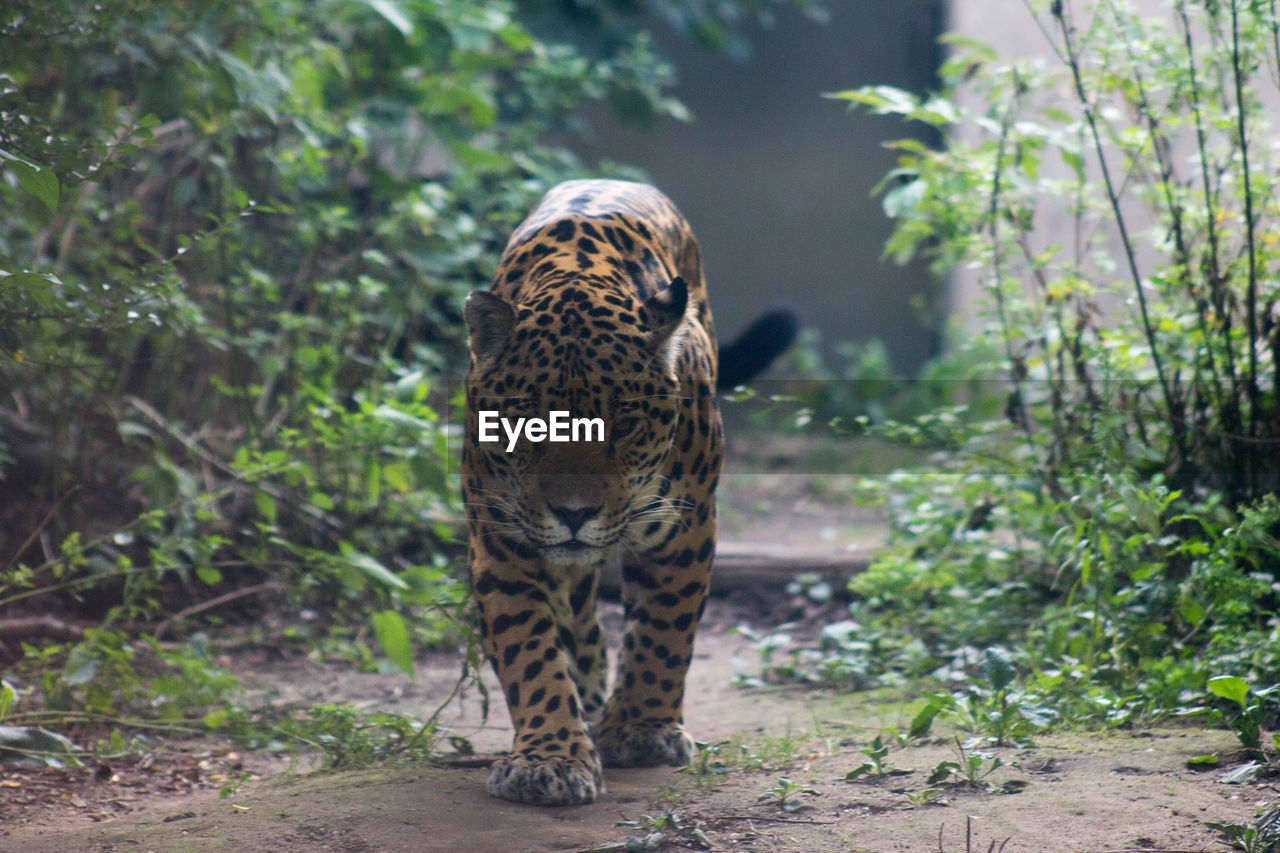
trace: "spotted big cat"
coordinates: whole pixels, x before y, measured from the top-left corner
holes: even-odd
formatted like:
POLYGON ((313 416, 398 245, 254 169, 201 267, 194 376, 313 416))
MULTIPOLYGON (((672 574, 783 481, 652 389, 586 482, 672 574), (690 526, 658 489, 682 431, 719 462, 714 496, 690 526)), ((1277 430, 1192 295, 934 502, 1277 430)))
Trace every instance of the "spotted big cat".
POLYGON ((697 241, 673 202, 650 185, 589 179, 555 186, 511 236, 490 289, 471 292, 465 304, 469 351, 466 426, 461 475, 468 524, 470 575, 485 648, 502 686, 515 732, 512 749, 491 765, 487 788, 495 798, 545 805, 588 804, 604 789, 602 768, 688 764, 695 750, 682 718, 685 680, 708 590, 716 540, 716 491, 723 454, 722 426, 716 393, 718 373, 734 385, 764 368, 795 336, 795 318, 785 310, 766 314, 729 347, 718 348, 697 241), (620 560, 626 623, 612 693, 606 696, 606 646, 595 607, 600 567, 620 560), (601 425, 575 440, 552 441, 546 427, 558 415, 601 425), (491 440, 493 424, 504 421, 512 440, 491 440))

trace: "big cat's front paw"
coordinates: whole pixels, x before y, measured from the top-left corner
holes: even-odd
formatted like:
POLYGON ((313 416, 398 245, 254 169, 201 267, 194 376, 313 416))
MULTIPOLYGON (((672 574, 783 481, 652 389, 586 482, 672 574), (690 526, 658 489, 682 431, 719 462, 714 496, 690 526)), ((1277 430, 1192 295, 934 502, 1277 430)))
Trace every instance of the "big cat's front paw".
POLYGON ((635 722, 618 725, 603 724, 594 734, 593 739, 604 765, 608 767, 649 767, 662 765, 683 766, 689 764, 696 750, 693 739, 680 724, 666 722, 641 720, 635 722))
POLYGON ((558 805, 573 805, 591 803, 605 790, 600 762, 594 754, 587 759, 568 758, 561 756, 541 757, 533 755, 512 754, 504 756, 491 765, 486 789, 492 796, 507 800, 545 806, 558 805))

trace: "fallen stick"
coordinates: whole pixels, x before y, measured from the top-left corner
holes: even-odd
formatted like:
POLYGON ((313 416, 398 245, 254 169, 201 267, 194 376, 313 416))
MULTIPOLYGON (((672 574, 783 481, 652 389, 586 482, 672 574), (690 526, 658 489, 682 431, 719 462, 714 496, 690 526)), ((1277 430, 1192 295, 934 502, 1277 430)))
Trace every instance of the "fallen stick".
POLYGON ((157 640, 161 638, 173 624, 181 620, 237 599, 269 590, 279 590, 284 587, 277 581, 269 581, 252 586, 228 592, 184 609, 168 617, 157 625, 154 632, 154 636, 157 640))
POLYGON ((45 637, 63 641, 75 641, 83 639, 84 633, 80 627, 66 623, 51 616, 46 615, 37 617, 25 617, 0 620, 0 640, 14 639, 26 640, 38 637, 45 637))

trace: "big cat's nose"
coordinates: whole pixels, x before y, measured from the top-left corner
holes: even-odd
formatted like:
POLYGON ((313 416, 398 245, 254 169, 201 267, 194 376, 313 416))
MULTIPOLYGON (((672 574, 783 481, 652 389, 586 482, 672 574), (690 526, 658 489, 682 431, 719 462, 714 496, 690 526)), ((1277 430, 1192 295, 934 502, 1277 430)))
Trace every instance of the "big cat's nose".
POLYGON ((583 524, 598 513, 600 507, 593 507, 571 508, 560 506, 549 505, 548 508, 551 513, 564 522, 569 529, 571 534, 576 534, 583 524))

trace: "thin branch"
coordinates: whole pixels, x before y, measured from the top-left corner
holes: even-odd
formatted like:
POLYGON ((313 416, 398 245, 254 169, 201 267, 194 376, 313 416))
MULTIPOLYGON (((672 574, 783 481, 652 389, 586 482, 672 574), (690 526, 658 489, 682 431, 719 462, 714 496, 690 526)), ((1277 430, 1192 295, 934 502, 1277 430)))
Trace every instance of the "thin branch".
POLYGON ((0 619, 0 640, 13 639, 29 640, 34 637, 47 637, 62 641, 76 641, 83 639, 84 631, 78 626, 66 623, 51 616, 41 616, 7 619, 0 619))
POLYGON ((217 607, 235 600, 257 594, 266 591, 278 591, 285 588, 281 583, 274 581, 269 581, 229 592, 186 608, 168 617, 158 624, 154 632, 154 637, 159 641, 172 625, 186 618, 217 607))
POLYGON ((208 729, 191 727, 174 722, 164 722, 150 721, 92 712, 70 711, 34 711, 13 713, 5 719, 8 725, 53 725, 72 722, 89 723, 101 723, 133 729, 142 729, 175 732, 191 735, 208 734, 208 729))
MULTIPOLYGON (((1236 99, 1237 123, 1244 194, 1248 264, 1247 299, 1247 319, 1249 338, 1248 356, 1249 380, 1246 390, 1250 403, 1250 416, 1246 431, 1251 437, 1256 435, 1259 416, 1259 398, 1257 354, 1257 343, 1259 336, 1257 313, 1257 259, 1255 243, 1256 224, 1253 205, 1246 121, 1246 106, 1240 48, 1237 0, 1231 0, 1230 9, 1232 28, 1232 67, 1236 99)), ((1256 485, 1256 472, 1251 464, 1250 469, 1251 488, 1256 485)))
MULTIPOLYGON (((1208 242, 1208 257, 1202 261, 1202 272, 1215 315, 1215 327, 1220 330, 1220 339, 1230 391, 1224 405, 1220 403, 1223 418, 1222 435, 1224 440, 1232 433, 1239 431, 1242 421, 1240 384, 1232 331, 1233 325, 1232 309, 1228 304, 1225 278, 1222 273, 1214 185, 1210 172, 1207 136, 1201 105, 1201 93, 1193 42, 1192 29, 1184 0, 1179 0, 1175 7, 1182 25, 1190 90, 1190 104, 1193 111, 1204 201, 1208 242)), ((1238 470, 1227 471, 1231 492, 1238 488, 1238 470)))
POLYGON ((14 552, 11 558, 5 565, 6 570, 12 570, 16 562, 26 550, 40 535, 45 529, 57 511, 68 498, 83 487, 79 484, 75 484, 65 492, 49 509, 43 518, 14 552))
POLYGON ((1133 282, 1140 312, 1144 333, 1162 392, 1179 458, 1185 458, 1184 436, 1178 425, 1182 422, 1159 350, 1134 250, 1105 153, 1095 113, 1088 99, 1081 73, 1081 65, 1063 3, 1054 3, 1053 14, 1059 24, 1077 96, 1088 124, 1125 256, 1133 282))
POLYGON ((1276 0, 1269 0, 1270 14, 1270 20, 1273 39, 1273 58, 1275 62, 1274 68, 1276 72, 1275 83, 1280 87, 1280 18, 1277 18, 1277 9, 1276 0))
MULTIPOLYGON (((125 395, 124 400, 166 432, 200 460, 240 482, 248 482, 247 474, 201 447, 195 439, 185 434, 148 403, 135 395, 125 395)), ((341 521, 335 516, 325 512, 310 504, 302 504, 301 511, 334 530, 340 530, 342 526, 341 521)), ((278 487, 266 482, 259 482, 254 485, 273 498, 282 501, 287 500, 287 496, 278 487)))
MULTIPOLYGON (((1001 118, 1000 133, 994 165, 988 215, 992 247, 992 260, 994 283, 994 292, 1004 346, 1009 362, 1017 408, 1010 412, 1011 417, 1016 415, 1018 425, 1027 436, 1031 438, 1031 429, 1026 410, 1026 401, 1022 391, 1021 379, 1024 368, 1014 354, 1003 289, 1003 268, 999 234, 1000 206, 1004 160, 1011 125, 1012 105, 1004 110, 1001 118)), ((1014 71, 1015 93, 1020 84, 1014 71)))
MULTIPOLYGON (((1163 133, 1148 95, 1145 80, 1140 70, 1141 64, 1133 50, 1134 39, 1124 38, 1126 52, 1133 75, 1140 113, 1146 123, 1151 143, 1159 168, 1159 179, 1172 231, 1178 274, 1183 285, 1187 286, 1197 304, 1197 315, 1200 332, 1208 342, 1209 333, 1202 300, 1196 299, 1194 289, 1190 283, 1191 254, 1185 234, 1183 208, 1175 192, 1175 187, 1180 185, 1170 153, 1172 146, 1167 136, 1163 133)), ((1216 361, 1211 347, 1206 347, 1208 365, 1214 386, 1218 386, 1219 376, 1216 361)), ((1185 434, 1186 421, 1178 421, 1170 425, 1176 434, 1185 434)), ((1112 10, 1121 28, 1126 24, 1113 4, 1112 10)), ((1190 465, 1192 460, 1184 455, 1180 462, 1184 465, 1190 465)), ((1179 442, 1180 447, 1185 454, 1186 445, 1179 442)), ((1209 210, 1208 215, 1211 220, 1214 214, 1209 210)))

